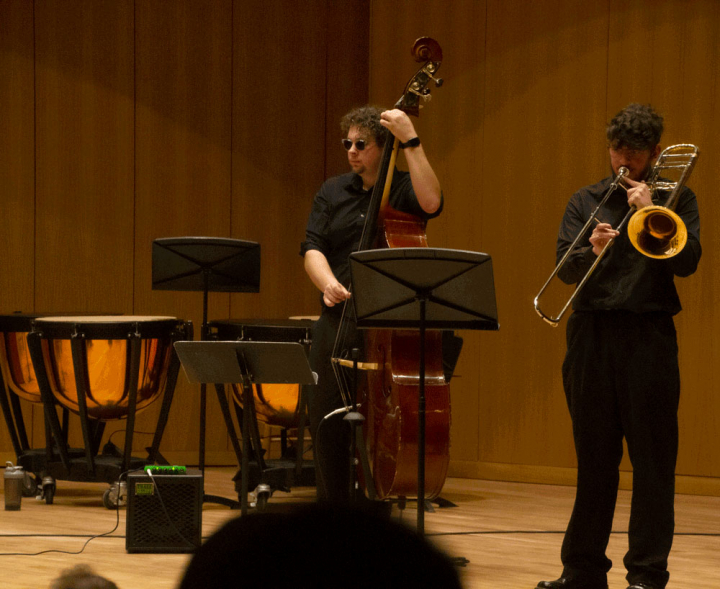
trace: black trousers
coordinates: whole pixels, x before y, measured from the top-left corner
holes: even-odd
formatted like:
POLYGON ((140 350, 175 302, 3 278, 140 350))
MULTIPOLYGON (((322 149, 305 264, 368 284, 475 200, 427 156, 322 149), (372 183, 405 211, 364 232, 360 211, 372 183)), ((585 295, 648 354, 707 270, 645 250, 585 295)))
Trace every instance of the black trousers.
POLYGON ((668 582, 667 562, 674 531, 674 489, 678 439, 677 415, 680 389, 676 335, 672 316, 666 313, 605 312, 573 313, 567 325, 567 353, 563 366, 563 382, 571 417, 578 464, 577 492, 574 507, 562 547, 563 576, 602 585, 612 564, 605 553, 611 531, 619 481, 619 466, 623 452, 622 439, 626 439, 633 470, 633 485, 627 554, 624 559, 629 584, 644 582, 663 589, 668 582))
MULTIPOLYGON (((332 353, 341 317, 341 307, 329 309, 325 309, 313 327, 312 342, 309 361, 312 369, 319 376, 317 385, 309 388, 309 414, 310 430, 313 442, 318 499, 336 502, 348 502, 350 498, 350 459, 349 455, 350 433, 350 424, 343 420, 344 413, 325 418, 329 413, 343 406, 342 398, 331 362, 332 353)), ((362 343, 352 323, 347 340, 347 345, 361 347, 362 343)))

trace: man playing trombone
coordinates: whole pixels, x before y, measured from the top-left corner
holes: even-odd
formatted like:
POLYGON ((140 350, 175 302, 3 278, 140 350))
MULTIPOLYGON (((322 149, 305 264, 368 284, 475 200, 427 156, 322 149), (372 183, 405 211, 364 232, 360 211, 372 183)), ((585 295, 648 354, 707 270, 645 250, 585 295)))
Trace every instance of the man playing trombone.
POLYGON ((577 489, 574 507, 561 550, 563 570, 560 580, 539 582, 538 589, 607 589, 607 573, 612 565, 605 553, 611 531, 625 437, 633 469, 633 488, 629 532, 629 549, 624 558, 629 589, 663 589, 668 581, 667 563, 674 533, 674 488, 678 438, 677 414, 680 389, 677 342, 673 316, 682 310, 673 277, 694 274, 701 256, 698 207, 694 193, 685 186, 679 189, 675 210, 687 229, 687 242, 678 253, 667 257, 644 254, 634 248, 623 220, 632 208, 639 210, 652 205, 653 191, 645 182, 660 151, 663 120, 649 105, 631 104, 615 116, 606 128, 612 175, 575 193, 567 205, 557 240, 557 260, 563 259, 619 173, 625 176, 610 195, 588 232, 558 271, 560 279, 569 284, 580 283, 600 254, 603 258, 574 301, 567 327, 567 352, 562 368, 564 388, 572 422, 578 465, 577 489))

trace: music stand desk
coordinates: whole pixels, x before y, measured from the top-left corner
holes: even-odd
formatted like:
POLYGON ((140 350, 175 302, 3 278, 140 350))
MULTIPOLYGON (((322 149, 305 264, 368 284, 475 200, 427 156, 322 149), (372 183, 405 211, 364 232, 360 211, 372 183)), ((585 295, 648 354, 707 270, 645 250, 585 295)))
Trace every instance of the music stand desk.
POLYGON ((155 238, 152 245, 152 290, 219 292, 259 292, 260 278, 260 247, 258 243, 239 239, 208 237, 155 238))
MULTIPOLYGON (((187 236, 155 239, 152 244, 152 290, 188 291, 201 291, 203 295, 201 340, 208 340, 208 292, 260 292, 260 245, 255 242, 230 238, 187 236)), ((204 473, 205 461, 206 406, 206 384, 200 384, 200 420, 198 468, 204 473)), ((225 504, 229 502, 222 499, 208 496, 205 500, 210 500, 225 504)), ((233 444, 237 446, 237 441, 233 439, 233 444)))
POLYGON ((439 248, 394 248, 355 252, 350 255, 351 278, 354 288, 352 301, 355 306, 358 328, 420 329, 421 302, 425 302, 424 328, 429 329, 445 329, 499 330, 491 256, 485 253, 439 248))
POLYGON ((311 370, 304 347, 300 343, 285 342, 222 341, 185 341, 176 343, 175 348, 189 381, 199 383, 226 384, 241 383, 243 387, 243 400, 245 407, 243 414, 242 441, 241 486, 241 514, 247 513, 247 506, 250 435, 250 405, 253 401, 252 384, 281 383, 308 385, 316 385, 316 376, 311 370))
POLYGON ((491 257, 485 253, 435 248, 393 248, 355 252, 349 256, 354 305, 358 328, 420 329, 418 420, 419 433, 418 470, 418 532, 424 535, 425 421, 425 329, 460 329, 499 330, 491 257))

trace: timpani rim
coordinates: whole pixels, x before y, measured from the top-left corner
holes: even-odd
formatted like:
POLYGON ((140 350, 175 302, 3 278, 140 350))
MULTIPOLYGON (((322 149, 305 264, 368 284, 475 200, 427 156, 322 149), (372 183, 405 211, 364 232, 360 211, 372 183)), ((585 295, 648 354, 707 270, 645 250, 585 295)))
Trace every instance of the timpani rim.
POLYGON ((105 324, 153 322, 162 321, 177 321, 177 317, 165 316, 139 316, 121 315, 115 316, 111 315, 95 316, 90 315, 86 316, 57 316, 39 317, 35 319, 36 322, 73 323, 86 323, 105 324))

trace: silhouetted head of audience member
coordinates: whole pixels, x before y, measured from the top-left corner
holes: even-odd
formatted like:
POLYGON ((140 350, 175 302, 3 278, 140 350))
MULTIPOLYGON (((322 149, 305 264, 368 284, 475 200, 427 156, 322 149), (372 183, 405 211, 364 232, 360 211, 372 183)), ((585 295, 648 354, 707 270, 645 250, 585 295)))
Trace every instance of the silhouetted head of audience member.
POLYGON ((252 587, 266 587, 276 589, 460 589, 461 585, 456 568, 442 552, 405 525, 382 516, 342 506, 321 503, 306 506, 287 513, 252 514, 232 520, 214 534, 199 548, 186 569, 180 589, 252 587))
POLYGON ((97 574, 87 565, 78 565, 72 568, 64 570, 58 578, 54 580, 49 589, 118 589, 117 585, 111 581, 97 574))

